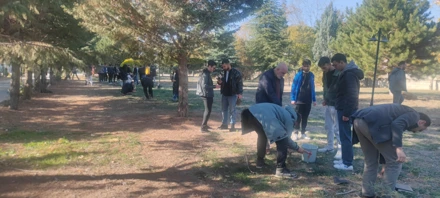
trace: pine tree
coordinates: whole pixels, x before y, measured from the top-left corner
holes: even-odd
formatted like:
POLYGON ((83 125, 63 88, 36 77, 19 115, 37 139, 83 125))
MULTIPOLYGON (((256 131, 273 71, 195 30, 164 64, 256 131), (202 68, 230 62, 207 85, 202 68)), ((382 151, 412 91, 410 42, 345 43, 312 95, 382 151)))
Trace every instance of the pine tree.
POLYGON ((249 16, 251 14, 262 5, 263 0, 206 1, 157 0, 122 0, 118 1, 110 0, 89 0, 87 1, 82 1, 72 10, 76 17, 84 21, 83 25, 92 31, 102 35, 106 35, 114 38, 115 35, 125 35, 131 38, 141 39, 145 41, 144 45, 153 49, 164 57, 168 56, 179 64, 179 97, 178 112, 180 116, 187 116, 188 112, 188 88, 187 63, 192 54, 204 45, 209 45, 214 36, 214 31, 222 28, 226 25, 249 16))
POLYGON ((330 3, 326 8, 324 12, 321 16, 321 19, 317 23, 315 39, 315 42, 313 46, 313 56, 315 60, 319 60, 320 57, 325 56, 330 57, 334 54, 330 47, 330 43, 335 39, 337 35, 337 31, 339 27, 342 22, 342 18, 338 11, 333 7, 333 3, 330 3))
MULTIPOLYGON (((35 0, 13 0, 0 2, 0 34, 0 61, 12 65, 12 80, 10 92, 10 109, 18 109, 20 81, 20 69, 22 65, 26 66, 27 74, 31 73, 33 69, 37 69, 42 68, 47 71, 51 64, 78 61, 75 51, 77 51, 87 43, 87 39, 93 35, 81 28, 78 21, 65 12, 64 8, 73 5, 74 1, 63 1, 49 0, 45 1, 35 0)), ((30 89, 26 87, 25 91, 30 89)), ((28 93, 24 95, 30 96, 28 93)))
POLYGON ((270 67, 275 65, 279 62, 285 59, 285 55, 288 50, 286 50, 288 45, 287 34, 287 22, 285 14, 279 3, 273 0, 270 0, 266 2, 256 14, 254 21, 253 27, 255 33, 250 41, 251 45, 250 46, 254 64, 261 70, 265 70, 270 67))
POLYGON ((412 1, 402 0, 364 0, 362 5, 356 9, 356 13, 352 10, 348 12, 347 20, 342 26, 341 30, 338 34, 337 39, 332 43, 332 47, 335 51, 348 55, 349 59, 353 59, 364 71, 367 77, 373 77, 374 64, 376 55, 376 43, 367 41, 376 34, 381 27, 383 35, 388 38, 389 42, 381 44, 378 65, 378 70, 379 74, 388 72, 399 62, 405 60, 410 62, 411 67, 407 68, 408 73, 416 73, 422 69, 433 57, 427 48, 432 40, 437 29, 435 22, 433 22, 428 10, 430 6, 428 0, 416 0, 412 1))

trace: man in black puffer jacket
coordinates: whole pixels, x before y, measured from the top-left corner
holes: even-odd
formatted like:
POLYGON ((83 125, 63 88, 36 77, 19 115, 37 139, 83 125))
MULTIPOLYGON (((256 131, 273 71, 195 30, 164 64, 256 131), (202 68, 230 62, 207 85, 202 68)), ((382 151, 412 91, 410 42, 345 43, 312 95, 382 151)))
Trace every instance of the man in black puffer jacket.
POLYGON ((340 161, 334 161, 334 168, 341 170, 353 170, 353 153, 352 136, 350 116, 357 111, 359 102, 360 80, 364 78, 363 71, 352 61, 349 63, 347 63, 346 56, 342 54, 336 54, 332 57, 331 61, 335 68, 340 71, 337 84, 335 107, 337 111, 339 127, 339 132, 341 144, 342 160, 338 159, 340 157, 334 156, 340 161))
POLYGON ((204 108, 205 108, 203 116, 203 120, 201 128, 201 132, 209 132, 209 128, 207 124, 208 121, 212 110, 212 108, 214 93, 213 89, 216 88, 220 88, 220 85, 213 85, 213 83, 212 78, 210 74, 215 70, 216 63, 212 60, 210 60, 209 59, 207 68, 204 69, 198 81, 197 86, 196 94, 201 97, 204 103, 204 108))

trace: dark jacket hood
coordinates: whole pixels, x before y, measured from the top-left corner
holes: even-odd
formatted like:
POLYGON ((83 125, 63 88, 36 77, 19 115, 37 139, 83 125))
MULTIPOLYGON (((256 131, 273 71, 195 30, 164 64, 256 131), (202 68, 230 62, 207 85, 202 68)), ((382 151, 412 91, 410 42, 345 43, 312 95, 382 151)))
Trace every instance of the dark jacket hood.
POLYGON ((391 75, 400 71, 402 71, 402 69, 396 67, 391 71, 390 75, 391 75))
POLYGON ((355 61, 351 61, 351 62, 347 64, 347 66, 341 71, 344 72, 351 72, 355 74, 358 78, 360 80, 362 80, 364 78, 364 74, 362 70, 360 70, 358 66, 353 62, 355 61))

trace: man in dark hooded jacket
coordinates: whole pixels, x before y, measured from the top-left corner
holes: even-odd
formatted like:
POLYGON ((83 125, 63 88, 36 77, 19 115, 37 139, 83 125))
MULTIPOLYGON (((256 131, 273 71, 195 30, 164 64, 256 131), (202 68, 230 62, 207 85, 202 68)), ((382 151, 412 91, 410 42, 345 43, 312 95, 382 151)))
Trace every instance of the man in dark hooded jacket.
POLYGON ((350 116, 357 111, 359 102, 360 80, 364 78, 363 71, 352 61, 349 63, 347 63, 346 56, 338 53, 333 56, 331 60, 336 69, 340 71, 337 84, 336 98, 335 107, 337 111, 338 117, 340 141, 341 141, 341 147, 342 155, 340 159, 339 156, 335 156, 334 167, 341 170, 354 170, 352 165, 353 159, 352 132, 350 121, 350 116))
POLYGON ((406 77, 405 73, 406 63, 405 61, 401 61, 396 68, 394 68, 390 74, 388 79, 389 81, 389 88, 391 92, 393 95, 393 103, 401 104, 402 103, 404 99, 402 95, 402 91, 407 91, 406 84, 406 77))

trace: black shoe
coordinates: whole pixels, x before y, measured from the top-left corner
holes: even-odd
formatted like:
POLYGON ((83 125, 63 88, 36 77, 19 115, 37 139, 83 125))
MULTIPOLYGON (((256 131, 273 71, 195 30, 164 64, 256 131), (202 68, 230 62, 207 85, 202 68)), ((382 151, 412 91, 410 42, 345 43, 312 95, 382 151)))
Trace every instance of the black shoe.
POLYGON ((218 129, 223 130, 228 129, 228 126, 227 125, 223 125, 223 124, 219 127, 218 128, 218 129))
POLYGON ((276 168, 276 172, 275 176, 281 178, 292 179, 297 178, 297 175, 291 172, 289 169, 285 168, 276 168))
POLYGON ((262 160, 257 159, 256 166, 257 169, 260 169, 264 167, 265 165, 266 167, 266 164, 263 158, 262 160))
POLYGON ((205 125, 201 127, 201 131, 202 133, 209 132, 210 132, 210 131, 206 125, 205 125))
POLYGON ((232 127, 228 130, 231 132, 236 132, 235 126, 233 125, 230 126, 232 127))

